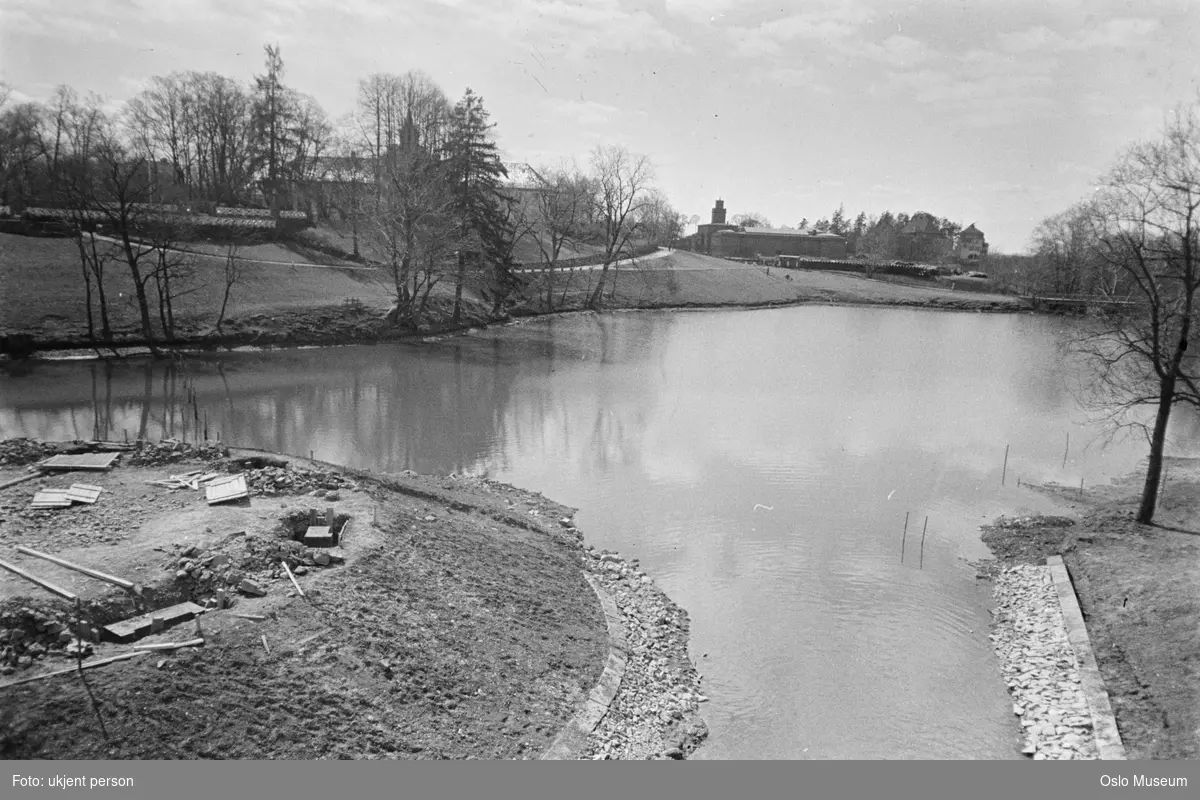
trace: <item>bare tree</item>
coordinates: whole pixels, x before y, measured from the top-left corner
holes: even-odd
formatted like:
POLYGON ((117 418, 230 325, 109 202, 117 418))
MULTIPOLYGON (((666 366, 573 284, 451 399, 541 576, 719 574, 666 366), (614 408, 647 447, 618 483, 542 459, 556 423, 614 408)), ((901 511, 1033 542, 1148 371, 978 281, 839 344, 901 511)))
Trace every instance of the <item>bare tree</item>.
POLYGON ((641 212, 649 200, 647 193, 653 178, 653 171, 649 158, 643 155, 633 155, 624 146, 598 146, 591 154, 591 216, 603 248, 603 259, 599 277, 587 305, 591 308, 598 308, 610 269, 621 259, 632 255, 632 245, 642 228, 641 212))
POLYGON ((1096 400, 1107 410, 1113 423, 1139 428, 1146 434, 1151 451, 1137 521, 1148 524, 1153 520, 1161 476, 1166 434, 1172 408, 1177 404, 1200 408, 1200 356, 1197 352, 1197 295, 1200 285, 1200 106, 1195 105, 1178 111, 1167 124, 1160 139, 1130 147, 1118 161, 1094 197, 1092 221, 1096 257, 1129 281, 1136 306, 1108 316, 1085 336, 1080 345, 1096 369, 1096 400), (1130 412, 1146 406, 1156 409, 1153 422, 1147 425, 1130 412))
POLYGON ((747 212, 737 214, 732 217, 733 224, 749 228, 755 227, 770 228, 770 223, 766 216, 758 212, 747 212))
POLYGON ((244 234, 240 234, 232 229, 224 240, 225 256, 223 266, 223 291, 222 302, 215 325, 216 333, 221 333, 233 287, 242 277, 242 265, 238 253, 242 245, 248 243, 244 234))
POLYGON ((524 176, 528 185, 521 188, 514 210, 516 215, 513 226, 517 236, 533 242, 538 249, 544 269, 547 311, 553 311, 556 271, 564 248, 578 243, 585 237, 589 194, 588 180, 575 165, 562 164, 556 167, 537 169, 528 167, 524 176))

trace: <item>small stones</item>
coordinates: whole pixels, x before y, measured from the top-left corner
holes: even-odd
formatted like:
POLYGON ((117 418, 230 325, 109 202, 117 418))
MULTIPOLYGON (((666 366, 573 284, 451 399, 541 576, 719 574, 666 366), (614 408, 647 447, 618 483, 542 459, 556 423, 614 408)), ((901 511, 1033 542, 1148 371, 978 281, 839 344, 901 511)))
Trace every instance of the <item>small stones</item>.
POLYGON ((1037 760, 1067 760, 1097 757, 1086 701, 1079 686, 1078 668, 1074 652, 1066 635, 1056 590, 1049 578, 1049 569, 1043 566, 1020 565, 1003 568, 998 575, 995 588, 997 605, 990 637, 1001 662, 1003 676, 1014 698, 1012 711, 1018 718, 1027 738, 1022 753, 1037 760))

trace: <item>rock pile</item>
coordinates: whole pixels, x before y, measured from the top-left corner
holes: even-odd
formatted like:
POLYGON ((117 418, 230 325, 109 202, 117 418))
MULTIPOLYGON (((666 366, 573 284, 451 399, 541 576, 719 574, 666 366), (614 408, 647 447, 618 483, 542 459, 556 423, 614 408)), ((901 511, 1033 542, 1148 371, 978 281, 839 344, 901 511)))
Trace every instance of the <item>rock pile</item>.
POLYGON ((232 592, 242 589, 244 581, 263 588, 273 581, 283 580, 291 587, 281 564, 284 560, 296 575, 306 574, 309 569, 337 564, 344 560, 339 548, 313 550, 294 540, 274 539, 262 536, 234 537, 242 540, 242 548, 226 545, 206 550, 199 547, 176 545, 164 568, 174 573, 176 582, 188 597, 198 602, 203 602, 222 589, 232 592))
POLYGON ((85 638, 98 639, 98 631, 89 626, 76 632, 77 625, 65 612, 46 607, 23 606, 0 613, 0 675, 10 675, 18 669, 29 668, 42 659, 49 657, 74 655, 74 651, 68 651, 76 639, 75 633, 82 633, 85 638))
POLYGON ((214 461, 224 458, 227 454, 227 450, 223 445, 207 442, 199 444, 182 442, 172 439, 166 439, 157 443, 143 442, 128 456, 127 463, 136 466, 154 466, 194 460, 205 461, 214 461))
POLYGON ((1097 759, 1098 755, 1089 708, 1081 689, 1078 667, 1074 651, 1067 637, 1056 589, 1051 579, 1049 567, 1027 564, 1007 567, 998 574, 994 592, 997 603, 991 638, 1001 661, 1003 674, 1014 699, 1013 712, 1020 717, 1025 734, 1023 753, 1037 760, 1097 759))
POLYGON ((671 601, 634 562, 626 562, 614 554, 589 548, 585 554, 585 568, 595 576, 613 599, 623 620, 628 651, 626 671, 609 711, 592 734, 584 757, 596 759, 682 759, 695 750, 707 735, 707 726, 699 715, 699 704, 707 699, 700 692, 701 677, 688 657, 689 622, 686 612, 671 601))
POLYGON ((0 467, 22 466, 38 462, 57 453, 59 449, 53 445, 26 438, 16 438, 0 441, 0 467))
POLYGON ((352 489, 356 486, 351 480, 337 473, 288 467, 267 466, 262 468, 246 470, 245 474, 251 491, 260 495, 295 495, 309 493, 327 498, 327 492, 335 492, 341 489, 352 489))

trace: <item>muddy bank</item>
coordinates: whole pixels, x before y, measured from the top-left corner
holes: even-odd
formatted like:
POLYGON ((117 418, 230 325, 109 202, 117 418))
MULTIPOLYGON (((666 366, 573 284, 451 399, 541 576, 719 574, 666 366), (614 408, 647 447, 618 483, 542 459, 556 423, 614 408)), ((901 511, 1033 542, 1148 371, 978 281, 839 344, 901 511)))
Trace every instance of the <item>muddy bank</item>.
MULTIPOLYGON (((18 543, 137 582, 139 593, 128 593, 46 562, 14 554, 5 558, 80 595, 86 625, 72 626, 72 606, 7 573, 0 575, 0 618, 7 675, 0 679, 0 755, 10 758, 539 758, 598 682, 609 644, 603 613, 583 570, 604 573, 585 550, 571 510, 530 492, 477 478, 379 475, 259 451, 204 451, 169 443, 122 454, 111 472, 51 474, 0 491, 0 543, 9 554, 18 543), (76 675, 10 684, 73 663, 68 647, 84 648, 89 662, 130 651, 131 645, 108 641, 103 625, 185 599, 207 608, 198 619, 139 639, 139 645, 203 637, 203 645, 140 656, 87 671, 96 706, 76 675), (246 502, 209 506, 198 491, 147 484, 192 469, 245 475, 252 494, 246 502), (28 508, 35 491, 83 480, 105 488, 97 504, 41 511, 28 508), (297 542, 298 522, 330 507, 349 530, 333 549, 297 542), (227 609, 216 602, 222 592, 233 602, 227 609)), ((46 448, 26 441, 4 443, 0 482, 26 473, 19 464, 42 457, 46 448)), ((686 626, 671 637, 686 658, 686 626)), ((672 721, 660 720, 663 746, 671 739, 672 721)), ((645 614, 670 607, 661 595, 645 614)))

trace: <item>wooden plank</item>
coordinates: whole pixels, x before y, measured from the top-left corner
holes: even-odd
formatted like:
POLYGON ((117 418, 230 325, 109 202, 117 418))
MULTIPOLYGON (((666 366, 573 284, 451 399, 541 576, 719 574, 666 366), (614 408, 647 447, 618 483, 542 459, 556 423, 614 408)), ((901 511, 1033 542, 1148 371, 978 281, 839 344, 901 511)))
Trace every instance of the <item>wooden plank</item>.
POLYGON ((69 455, 65 454, 54 456, 38 465, 43 469, 74 470, 109 470, 119 454, 115 452, 108 453, 93 453, 69 455))
POLYGON ((35 508, 57 508, 68 507, 71 505, 71 501, 66 490, 56 489, 50 489, 37 492, 31 502, 31 506, 35 508))
POLYGON ((202 613, 205 609, 189 601, 175 605, 105 626, 103 630, 121 642, 129 642, 148 634, 151 630, 153 617, 162 618, 164 627, 191 619, 202 613))
POLYGON ((78 502, 90 504, 96 503, 101 493, 105 490, 101 487, 87 484, 75 483, 67 491, 67 497, 73 502, 78 502))
POLYGON ((42 472, 36 472, 13 479, 0 484, 0 490, 43 476, 42 472))
POLYGON ((280 561, 285 570, 289 578, 295 587, 298 594, 303 598, 305 595, 296 579, 286 561, 280 561))
POLYGON ((37 551, 19 544, 16 548, 19 552, 54 563, 66 568, 112 584, 129 591, 134 589, 134 583, 93 569, 75 564, 64 559, 37 551))
POLYGON ((133 645, 134 650, 143 650, 147 651, 160 650, 172 650, 187 647, 203 646, 206 641, 202 638, 196 638, 191 640, 182 642, 145 644, 133 645))
POLYGON ((246 481, 244 476, 238 475, 227 481, 209 483, 206 488, 206 500, 211 505, 247 497, 249 493, 246 481))
POLYGON ((45 589, 63 598, 73 602, 77 599, 76 595, 54 584, 37 577, 7 562, 0 560, 0 567, 5 569, 40 586, 45 589))
POLYGON ((145 651, 135 651, 117 655, 96 661, 89 662, 74 666, 0 685, 0 689, 11 687, 65 674, 78 672, 79 668, 90 669, 139 656, 145 655, 145 651))

